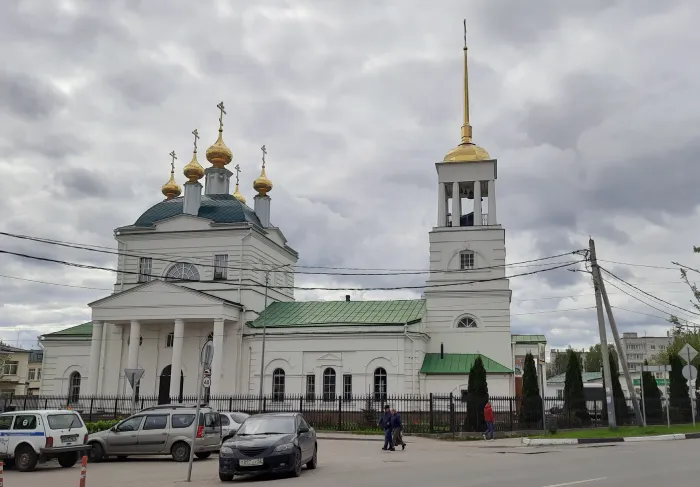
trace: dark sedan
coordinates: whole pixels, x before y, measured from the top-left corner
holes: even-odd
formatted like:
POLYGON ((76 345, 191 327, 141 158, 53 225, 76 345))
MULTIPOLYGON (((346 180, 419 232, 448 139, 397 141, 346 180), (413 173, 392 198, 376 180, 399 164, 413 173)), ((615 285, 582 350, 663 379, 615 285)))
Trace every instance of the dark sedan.
POLYGON ((287 473, 297 477, 301 475, 301 469, 304 464, 310 469, 315 469, 317 465, 318 446, 315 430, 311 428, 300 413, 269 413, 251 416, 241 425, 235 436, 222 445, 219 456, 219 476, 222 481, 231 481, 234 476, 252 473, 287 473))

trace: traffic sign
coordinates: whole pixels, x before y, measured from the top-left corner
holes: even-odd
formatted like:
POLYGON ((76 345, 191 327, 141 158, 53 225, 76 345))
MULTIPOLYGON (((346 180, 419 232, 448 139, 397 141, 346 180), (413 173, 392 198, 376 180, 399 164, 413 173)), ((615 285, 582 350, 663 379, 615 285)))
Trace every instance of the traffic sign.
POLYGON ((125 368, 124 371, 128 381, 132 388, 133 389, 135 385, 141 379, 145 372, 145 370, 141 368, 133 369, 125 368))
MULTIPOLYGON (((682 368, 682 373, 685 378, 690 381, 695 380, 697 376, 697 368, 691 365, 687 365, 682 368)), ((691 389, 693 388, 691 385, 691 389)))
POLYGON ((698 352, 689 344, 687 342, 679 352, 679 356, 685 361, 689 363, 693 361, 698 354, 698 352))
POLYGON ((207 388, 211 386, 211 378, 209 377, 205 377, 203 380, 203 385, 206 389, 207 388))
POLYGON ((211 368, 207 367, 204 370, 204 376, 207 377, 211 377, 211 368))

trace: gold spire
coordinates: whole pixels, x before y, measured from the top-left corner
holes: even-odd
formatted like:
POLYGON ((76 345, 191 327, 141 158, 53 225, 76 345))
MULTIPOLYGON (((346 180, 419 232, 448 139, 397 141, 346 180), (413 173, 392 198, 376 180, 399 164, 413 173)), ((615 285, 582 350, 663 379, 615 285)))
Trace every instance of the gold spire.
POLYGON ((258 192, 258 196, 265 196, 271 190, 273 186, 272 182, 268 179, 266 175, 265 166, 266 162, 265 157, 267 153, 265 144, 261 147, 262 155, 262 168, 260 176, 255 180, 253 184, 253 188, 258 192))
POLYGON ((203 177, 204 173, 204 168, 200 164, 197 159, 197 141, 199 137, 197 128, 192 133, 194 136, 194 149, 192 159, 183 169, 183 173, 188 179, 190 183, 195 183, 203 177))
POLYGON ((464 56, 464 79, 463 83, 464 95, 464 121, 461 130, 461 143, 447 154, 444 159, 444 162, 468 162, 490 160, 491 158, 486 150, 476 145, 472 141, 472 126, 470 125, 469 112, 468 70, 467 48, 466 37, 466 18, 464 21, 464 46, 463 50, 464 56))
POLYGON ((244 204, 246 203, 246 198, 240 193, 239 188, 239 174, 241 170, 239 165, 238 163, 235 167, 236 175, 236 183, 235 190, 233 194, 234 198, 235 198, 239 201, 244 204))
POLYGON ((171 167, 171 173, 170 178, 168 182, 162 186, 162 192, 165 197, 169 200, 174 198, 180 196, 181 192, 181 188, 176 182, 174 176, 174 168, 176 156, 175 151, 173 151, 169 154, 172 158, 171 167))
POLYGON ((210 147, 206 150, 206 159, 215 167, 222 168, 231 162, 232 158, 232 151, 227 147, 222 138, 223 128, 223 115, 226 113, 223 101, 216 106, 220 110, 219 125, 219 135, 217 141, 210 147))

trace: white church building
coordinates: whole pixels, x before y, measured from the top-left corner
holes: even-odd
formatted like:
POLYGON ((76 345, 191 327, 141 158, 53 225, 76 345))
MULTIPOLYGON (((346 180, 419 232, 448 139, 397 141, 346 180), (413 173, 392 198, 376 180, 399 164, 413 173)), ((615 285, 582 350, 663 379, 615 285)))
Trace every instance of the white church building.
POLYGON ((113 293, 89 304, 92 315, 90 322, 40 337, 45 352, 40 394, 77 398, 95 395, 131 395, 124 369, 144 369, 138 388, 140 396, 157 396, 161 404, 197 392, 199 351, 210 338, 214 349, 209 393, 213 395, 257 395, 262 380, 264 395, 287 394, 312 395, 329 400, 350 394, 463 394, 467 387, 468 373, 477 355, 483 358, 491 396, 513 395, 517 389, 516 356, 529 346, 536 358, 544 360, 544 337, 511 336, 509 280, 505 276, 505 231, 498 221, 496 209, 497 161, 473 142, 469 120, 467 52, 464 48, 464 122, 460 144, 437 163, 437 220, 429 234, 430 272, 422 299, 379 301, 334 301, 300 302, 294 300, 294 267, 299 257, 274 221, 270 195, 273 186, 266 174, 264 149, 261 175, 252 183, 256 193, 252 209, 240 193, 237 172, 235 190, 231 191, 233 172, 225 167, 232 161, 232 153, 223 141, 223 103, 217 140, 205 153, 210 166, 204 169, 197 160, 197 132, 192 160, 184 168, 184 195, 174 178, 174 159, 170 180, 161 189, 166 198, 145 211, 134 223, 114 230, 118 248, 118 271, 113 293))

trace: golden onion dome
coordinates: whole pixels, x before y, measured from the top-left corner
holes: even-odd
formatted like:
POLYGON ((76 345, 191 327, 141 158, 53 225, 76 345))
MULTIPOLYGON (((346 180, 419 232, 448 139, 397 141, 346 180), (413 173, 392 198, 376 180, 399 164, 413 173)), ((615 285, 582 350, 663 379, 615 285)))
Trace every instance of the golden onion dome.
POLYGON ((183 173, 188 179, 190 183, 194 183, 201 179, 204 175, 204 169, 198 161, 196 153, 195 151, 191 160, 183 169, 183 173))
POLYGON ((269 192, 270 192, 273 186, 272 182, 267 178, 265 169, 263 166, 260 176, 255 180, 253 184, 253 188, 258 192, 258 196, 265 196, 269 192))
POLYGON ((239 188, 239 183, 236 183, 235 190, 233 194, 234 198, 235 198, 239 201, 244 204, 246 203, 246 198, 240 193, 239 188))
POLYGON ((483 148, 472 143, 468 142, 469 143, 463 143, 459 145, 446 154, 443 161, 446 162, 469 162, 490 160, 491 158, 487 151, 483 148))
POLYGON ((163 194, 168 200, 172 199, 181 195, 181 190, 180 186, 176 182, 174 176, 174 169, 171 173, 170 178, 168 182, 162 186, 162 190, 161 190, 163 194))
POLYGON ((232 152, 223 141, 222 136, 223 129, 220 129, 217 141, 206 150, 206 159, 215 167, 222 168, 231 162, 233 156, 232 152))

